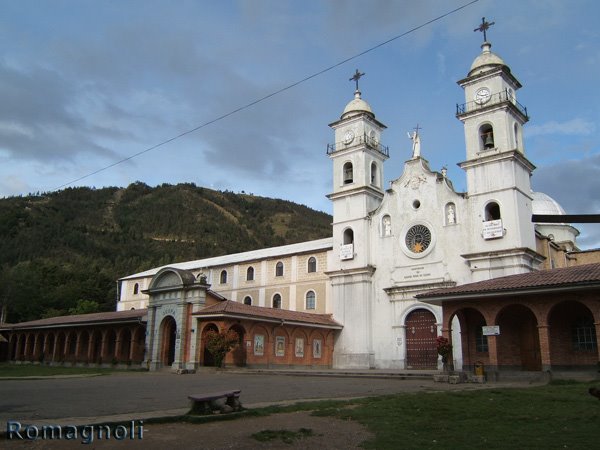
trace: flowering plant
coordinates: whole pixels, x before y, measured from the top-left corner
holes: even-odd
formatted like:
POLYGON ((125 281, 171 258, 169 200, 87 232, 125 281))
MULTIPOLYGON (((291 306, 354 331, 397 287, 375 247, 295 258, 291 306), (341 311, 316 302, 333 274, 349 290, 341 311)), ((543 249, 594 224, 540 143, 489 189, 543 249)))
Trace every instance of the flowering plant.
POLYGON ((442 336, 438 336, 436 339, 436 346, 438 354, 442 356, 442 360, 445 364, 447 361, 447 359, 450 354, 452 349, 452 345, 450 344, 448 339, 442 336))

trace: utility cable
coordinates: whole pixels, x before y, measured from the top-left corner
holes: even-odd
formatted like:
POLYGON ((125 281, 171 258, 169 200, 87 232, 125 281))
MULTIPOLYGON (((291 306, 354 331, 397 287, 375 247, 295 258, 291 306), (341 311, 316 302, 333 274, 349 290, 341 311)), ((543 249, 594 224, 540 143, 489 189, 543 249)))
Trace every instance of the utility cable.
POLYGON ((334 64, 255 100, 201 124, 195 127, 122 159, 80 177, 72 180, 57 187, 51 191, 55 191, 109 169, 174 141, 249 108, 321 75, 349 62, 401 38, 413 33, 418 30, 460 11, 479 1, 480 0, 472 0, 472 1, 436 17, 400 34, 334 64))

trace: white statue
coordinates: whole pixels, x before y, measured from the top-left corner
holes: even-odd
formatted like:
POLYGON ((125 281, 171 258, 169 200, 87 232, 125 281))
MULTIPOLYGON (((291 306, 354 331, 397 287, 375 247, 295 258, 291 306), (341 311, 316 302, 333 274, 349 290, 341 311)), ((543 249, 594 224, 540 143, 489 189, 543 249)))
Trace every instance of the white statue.
POLYGON ((412 154, 412 159, 414 159, 419 158, 421 154, 420 145, 420 137, 418 133, 418 130, 414 130, 412 134, 411 133, 407 133, 409 138, 413 141, 412 148, 413 156, 412 154))
POLYGON ((447 213, 447 223, 450 224, 455 224, 456 219, 455 212, 453 205, 449 205, 447 213))
POLYGON ((389 216, 385 216, 383 220, 384 236, 391 236, 391 220, 389 216))

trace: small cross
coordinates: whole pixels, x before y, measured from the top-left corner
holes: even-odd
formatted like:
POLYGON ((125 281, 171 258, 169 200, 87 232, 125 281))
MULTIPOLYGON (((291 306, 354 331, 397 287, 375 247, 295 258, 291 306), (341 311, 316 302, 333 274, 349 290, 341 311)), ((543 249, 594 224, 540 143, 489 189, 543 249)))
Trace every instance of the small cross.
POLYGON ((418 123, 414 129, 417 135, 419 134, 419 130, 423 130, 422 129, 419 125, 418 123))
POLYGON ((360 73, 358 69, 356 69, 356 71, 354 75, 348 80, 351 81, 355 81, 356 85, 356 91, 360 90, 359 89, 358 84, 359 79, 366 74, 364 73, 360 73))
POLYGON ((480 31, 478 32, 483 32, 484 43, 488 41, 487 40, 486 32, 491 26, 495 24, 495 22, 486 22, 485 17, 484 18, 483 16, 481 25, 477 28, 473 30, 475 32, 480 31))

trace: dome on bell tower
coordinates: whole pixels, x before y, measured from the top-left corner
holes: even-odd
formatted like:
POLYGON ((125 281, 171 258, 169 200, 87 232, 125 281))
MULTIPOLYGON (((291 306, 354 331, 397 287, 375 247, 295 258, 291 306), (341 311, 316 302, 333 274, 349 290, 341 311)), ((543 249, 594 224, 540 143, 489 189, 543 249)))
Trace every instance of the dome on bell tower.
POLYGON ((355 90, 354 99, 349 102, 346 106, 341 116, 341 119, 345 119, 354 116, 366 113, 367 114, 374 118, 375 116, 369 104, 361 98, 361 93, 359 90, 355 90))
POLYGON ((482 51, 475 59, 472 64, 468 76, 470 77, 479 73, 487 72, 486 71, 497 67, 506 66, 506 65, 502 58, 496 54, 491 51, 491 43, 486 41, 481 45, 482 51))

